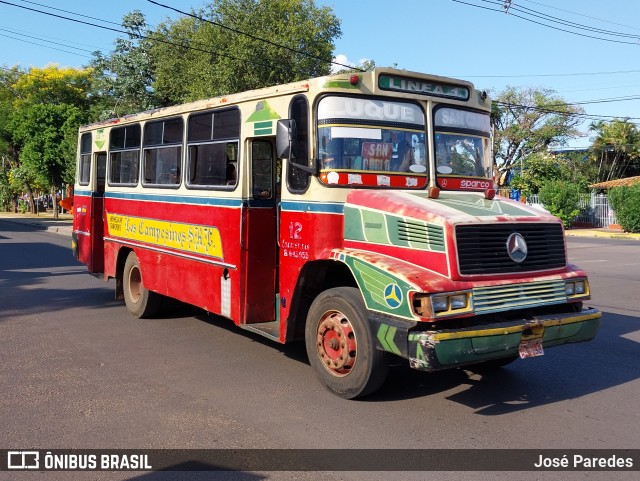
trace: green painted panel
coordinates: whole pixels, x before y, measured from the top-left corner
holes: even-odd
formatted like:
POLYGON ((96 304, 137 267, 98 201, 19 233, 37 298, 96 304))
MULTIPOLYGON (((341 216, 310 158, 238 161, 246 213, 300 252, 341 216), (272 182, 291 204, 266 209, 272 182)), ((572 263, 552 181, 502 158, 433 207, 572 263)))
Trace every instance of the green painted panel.
POLYGON ((362 218, 364 226, 364 234, 367 241, 382 244, 389 244, 389 240, 387 232, 386 218, 384 214, 366 210, 362 210, 362 218))
POLYGON ((408 291, 414 287, 389 273, 362 260, 351 256, 345 256, 345 262, 351 269, 363 295, 366 304, 368 309, 404 318, 414 319, 411 307, 408 301, 408 291))
POLYGON ((394 216, 387 216, 387 222, 389 226, 389 237, 392 244, 417 249, 441 252, 445 252, 444 231, 441 226, 433 225, 419 220, 394 216))
POLYGON ((348 240, 366 241, 359 209, 345 205, 344 210, 344 238, 348 240))

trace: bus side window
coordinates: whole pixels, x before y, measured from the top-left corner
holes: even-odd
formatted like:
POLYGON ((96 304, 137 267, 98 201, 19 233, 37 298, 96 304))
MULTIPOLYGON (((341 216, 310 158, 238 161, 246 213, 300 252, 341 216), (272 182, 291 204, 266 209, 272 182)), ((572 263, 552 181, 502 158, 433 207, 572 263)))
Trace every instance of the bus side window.
MULTIPOLYGON (((295 147, 291 157, 291 162, 305 166, 309 166, 309 115, 308 106, 306 98, 302 96, 295 97, 291 104, 291 117, 296 123, 296 138, 295 147)), ((303 191, 307 189, 310 179, 310 175, 306 172, 300 169, 294 167, 288 166, 287 171, 287 178, 290 189, 294 191, 303 191)))
POLYGON ((80 160, 79 165, 78 184, 85 186, 89 185, 90 179, 91 157, 91 138, 92 134, 90 132, 82 135, 81 139, 80 160))
POLYGON ((109 176, 108 181, 110 185, 118 185, 133 186, 138 183, 140 160, 141 128, 139 124, 133 124, 126 126, 114 128, 110 131, 109 150, 110 150, 109 167, 109 176))
POLYGON ((188 182, 186 187, 199 188, 223 187, 229 191, 237 185, 237 155, 239 146, 240 128, 240 112, 238 108, 231 108, 198 113, 190 116, 188 120, 187 137, 188 146, 187 155, 188 182))
POLYGON ((157 185, 178 186, 181 182, 182 146, 183 138, 184 122, 181 117, 149 122, 144 127, 144 145, 143 184, 152 186, 157 185))
POLYGON ((255 140, 252 144, 251 152, 252 174, 252 181, 253 197, 259 199, 268 199, 273 197, 273 164, 272 143, 261 140, 255 140))
POLYGON ((106 153, 101 152, 96 155, 96 161, 97 183, 97 192, 105 192, 106 163, 106 153))

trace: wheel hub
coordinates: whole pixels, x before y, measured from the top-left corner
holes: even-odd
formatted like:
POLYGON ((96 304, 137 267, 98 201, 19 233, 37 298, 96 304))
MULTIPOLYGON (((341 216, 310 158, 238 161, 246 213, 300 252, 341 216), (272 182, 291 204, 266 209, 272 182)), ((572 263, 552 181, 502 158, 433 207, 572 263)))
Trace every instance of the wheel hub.
POLYGON ((348 374, 355 364, 357 355, 357 345, 354 330, 350 322, 343 313, 336 311, 326 313, 318 326, 316 347, 319 355, 326 368, 334 375, 341 376, 348 374))
POLYGON ((137 303, 140 299, 141 295, 142 280, 140 270, 133 266, 129 274, 129 292, 130 290, 132 300, 137 303))

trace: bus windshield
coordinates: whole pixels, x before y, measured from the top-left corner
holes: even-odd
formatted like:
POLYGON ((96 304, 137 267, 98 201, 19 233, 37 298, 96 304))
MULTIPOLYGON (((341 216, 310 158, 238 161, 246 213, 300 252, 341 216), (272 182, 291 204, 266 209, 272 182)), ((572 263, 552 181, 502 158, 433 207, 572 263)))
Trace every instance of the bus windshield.
POLYGON ((490 154, 490 122, 488 114, 481 113, 447 107, 436 110, 435 117, 435 155, 436 167, 438 174, 488 178, 492 178, 492 160, 490 154))
POLYGON ((417 104, 338 96, 332 96, 321 99, 318 109, 318 123, 317 148, 320 170, 329 172, 352 171, 418 176, 427 176, 428 166, 425 144, 425 118, 421 109, 417 104))
POLYGON ((458 134, 451 134, 439 133, 435 135, 436 157, 436 162, 438 173, 443 174, 449 174, 465 176, 483 177, 490 178, 490 165, 486 165, 485 159, 489 157, 486 154, 488 139, 477 136, 458 134))

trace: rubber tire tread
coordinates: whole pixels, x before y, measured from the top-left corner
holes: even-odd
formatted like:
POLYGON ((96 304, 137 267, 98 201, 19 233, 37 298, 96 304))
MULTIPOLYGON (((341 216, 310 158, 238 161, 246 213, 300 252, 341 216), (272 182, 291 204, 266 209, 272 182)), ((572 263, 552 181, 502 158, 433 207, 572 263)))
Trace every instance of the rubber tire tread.
POLYGON ((310 364, 325 387, 338 396, 347 399, 353 399, 366 396, 376 391, 386 380, 388 373, 388 360, 387 353, 376 349, 376 342, 367 319, 367 311, 361 294, 358 289, 350 287, 339 287, 326 290, 316 297, 311 306, 307 318, 305 329, 305 343, 310 364), (316 348, 317 327, 325 313, 332 310, 341 311, 349 320, 355 333, 357 345, 357 358, 351 372, 341 377, 332 374, 323 364, 316 348))
POLYGON ((123 274, 123 290, 125 303, 130 314, 136 318, 151 318, 159 311, 162 301, 162 296, 145 288, 143 279, 141 279, 142 283, 141 294, 140 298, 137 303, 133 298, 130 289, 129 277, 132 268, 137 268, 141 273, 140 265, 136 254, 133 251, 128 254, 125 264, 123 274))

